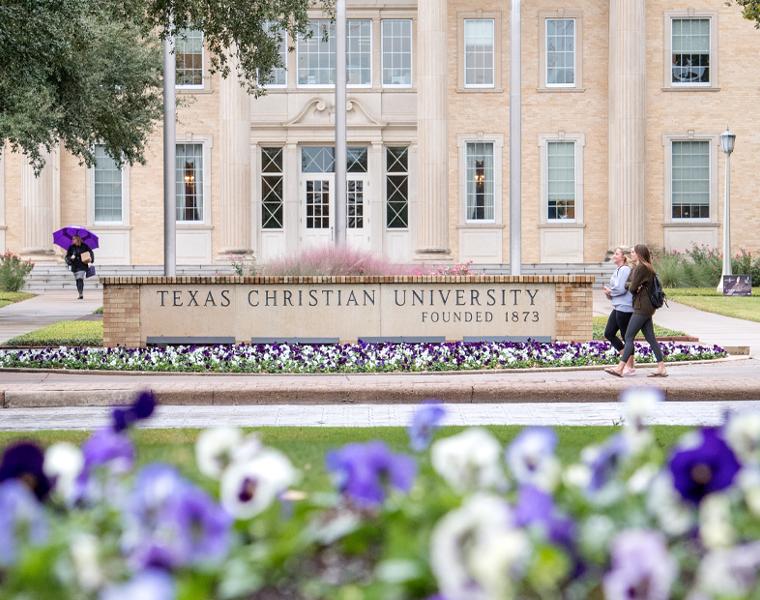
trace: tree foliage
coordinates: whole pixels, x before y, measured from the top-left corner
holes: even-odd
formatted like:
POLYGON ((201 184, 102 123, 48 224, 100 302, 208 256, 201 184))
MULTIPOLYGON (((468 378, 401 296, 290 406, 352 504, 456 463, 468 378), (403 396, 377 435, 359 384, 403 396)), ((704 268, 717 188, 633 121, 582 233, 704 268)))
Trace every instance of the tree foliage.
POLYGON ((94 163, 93 144, 104 143, 107 152, 120 162, 144 162, 145 143, 162 110, 162 69, 160 39, 186 28, 201 28, 210 57, 210 70, 227 77, 234 67, 251 94, 262 93, 256 75, 265 80, 274 67, 280 66, 278 47, 286 32, 294 35, 307 29, 309 0, 1 0, 0 5, 0 152, 7 142, 14 151, 22 151, 38 170, 44 165, 44 152, 59 144, 90 166, 94 163))
POLYGON ((742 8, 743 17, 749 20, 755 21, 755 27, 760 29, 760 0, 735 0, 736 4, 742 8))

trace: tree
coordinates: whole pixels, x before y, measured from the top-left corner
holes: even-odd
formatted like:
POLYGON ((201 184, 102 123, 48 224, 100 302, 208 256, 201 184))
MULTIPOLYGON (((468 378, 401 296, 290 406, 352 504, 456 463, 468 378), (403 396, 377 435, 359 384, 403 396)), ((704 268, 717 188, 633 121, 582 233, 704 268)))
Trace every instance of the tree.
POLYGON ((760 29, 760 0, 735 0, 737 4, 741 7, 744 18, 755 21, 755 27, 760 29))
POLYGON ((38 171, 44 164, 44 153, 59 143, 89 166, 94 162, 93 145, 103 143, 107 153, 120 162, 144 162, 145 142, 162 112, 161 52, 159 39, 189 27, 201 29, 211 56, 210 70, 229 77, 233 64, 251 93, 261 94, 257 73, 264 81, 274 67, 280 66, 278 48, 283 35, 306 31, 308 0, 3 0, 0 4, 0 152, 7 141, 12 150, 24 152, 38 171))

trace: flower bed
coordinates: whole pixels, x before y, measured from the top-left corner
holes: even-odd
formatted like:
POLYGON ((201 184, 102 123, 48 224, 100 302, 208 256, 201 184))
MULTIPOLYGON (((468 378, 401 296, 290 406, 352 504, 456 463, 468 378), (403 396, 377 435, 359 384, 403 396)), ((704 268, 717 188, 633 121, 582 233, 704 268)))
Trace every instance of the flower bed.
POLYGON ((92 434, 81 448, 60 442, 43 451, 29 442, 6 447, 0 467, 0 597, 75 599, 79 598, 164 600, 190 598, 270 600, 376 598, 468 600, 508 600, 512 598, 707 599, 758 597, 760 586, 760 413, 732 415, 723 426, 690 432, 666 455, 644 422, 661 398, 654 389, 634 389, 625 393, 626 415, 623 427, 605 442, 589 447, 567 465, 559 462, 555 432, 546 428, 525 428, 506 448, 488 431, 477 427, 432 440, 446 410, 434 402, 419 408, 409 428, 409 452, 395 453, 380 441, 348 444, 327 453, 325 463, 334 480, 334 489, 299 489, 300 470, 308 469, 236 428, 217 428, 202 432, 196 443, 196 463, 205 480, 194 484, 169 464, 147 464, 138 470, 129 428, 153 413, 153 395, 143 392, 131 407, 114 410, 110 425, 92 434))
MULTIPOLYGON (((146 371, 280 373, 332 373, 449 371, 543 367, 562 367, 613 364, 617 362, 617 354, 608 342, 567 343, 510 342, 488 343, 308 345, 289 344, 217 346, 184 346, 145 349, 60 347, 39 349, 0 351, 0 368, 51 368, 146 371)), ((668 362, 722 358, 727 353, 718 346, 665 342, 660 345, 668 362)), ((637 362, 653 362, 654 358, 647 344, 638 344, 636 358, 637 362)))

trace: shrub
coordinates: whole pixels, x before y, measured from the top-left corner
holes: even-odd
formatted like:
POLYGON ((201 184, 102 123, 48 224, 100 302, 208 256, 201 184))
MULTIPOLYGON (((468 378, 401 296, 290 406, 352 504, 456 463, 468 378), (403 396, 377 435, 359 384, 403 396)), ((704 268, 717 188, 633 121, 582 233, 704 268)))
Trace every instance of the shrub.
MULTIPOLYGON (((722 252, 704 245, 695 245, 690 249, 684 252, 674 252, 660 251, 655 253, 654 264, 661 281, 665 287, 714 287, 718 284, 722 271, 722 252)), ((732 272, 736 274, 751 275, 754 287, 760 282, 760 256, 754 258, 749 251, 742 249, 732 259, 732 272)))
POLYGON ((23 286, 26 278, 32 270, 34 265, 30 260, 25 260, 7 250, 0 258, 0 290, 4 291, 15 292, 19 291, 23 286))
POLYGON ((655 267, 661 282, 664 287, 679 287, 684 277, 683 270, 683 258, 681 254, 677 252, 666 252, 655 256, 655 267))

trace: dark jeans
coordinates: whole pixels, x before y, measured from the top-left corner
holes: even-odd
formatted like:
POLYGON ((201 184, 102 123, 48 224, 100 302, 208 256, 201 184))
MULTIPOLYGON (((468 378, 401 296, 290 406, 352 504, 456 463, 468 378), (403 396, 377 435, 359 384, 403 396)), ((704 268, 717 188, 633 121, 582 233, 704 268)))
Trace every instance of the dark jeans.
POLYGON ((656 358, 657 362, 663 362, 663 355, 659 344, 656 340, 652 318, 644 315, 633 314, 628 325, 625 336, 625 344, 623 353, 621 360, 625 362, 634 354, 634 339, 638 332, 642 331, 656 358))
POLYGON ((624 340, 629 322, 633 313, 614 310, 610 313, 604 333, 604 336, 618 352, 622 351, 624 347, 624 340), (620 333, 620 337, 617 336, 618 330, 620 333))

